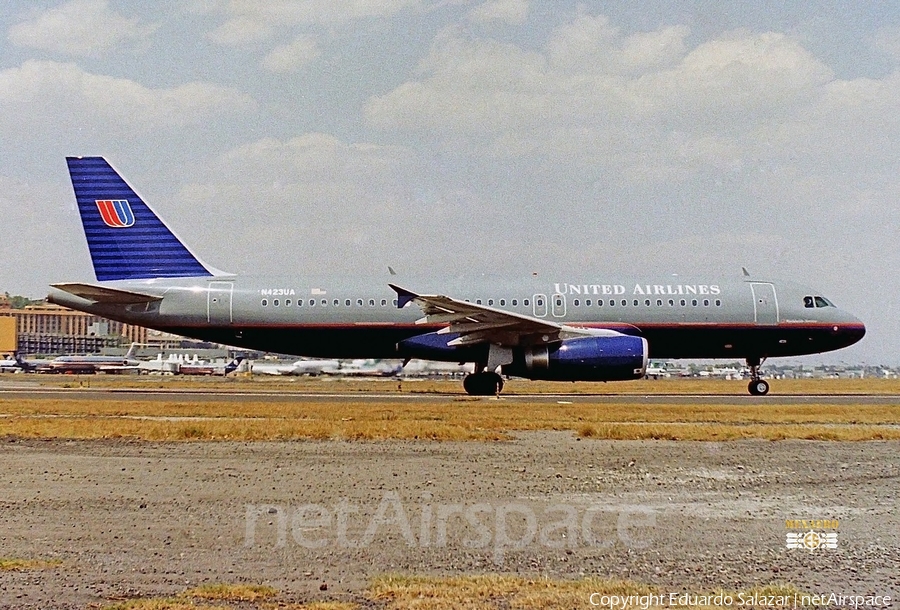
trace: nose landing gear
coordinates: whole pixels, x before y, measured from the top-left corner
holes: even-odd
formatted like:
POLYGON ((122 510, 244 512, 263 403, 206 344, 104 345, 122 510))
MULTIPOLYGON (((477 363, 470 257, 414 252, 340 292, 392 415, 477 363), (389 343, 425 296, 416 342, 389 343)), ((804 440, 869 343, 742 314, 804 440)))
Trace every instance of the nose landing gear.
POLYGON ((747 364, 750 369, 751 380, 748 386, 749 393, 754 396, 764 396, 770 391, 769 383, 761 378, 759 373, 759 369, 765 358, 760 359, 761 358, 747 358, 747 364))

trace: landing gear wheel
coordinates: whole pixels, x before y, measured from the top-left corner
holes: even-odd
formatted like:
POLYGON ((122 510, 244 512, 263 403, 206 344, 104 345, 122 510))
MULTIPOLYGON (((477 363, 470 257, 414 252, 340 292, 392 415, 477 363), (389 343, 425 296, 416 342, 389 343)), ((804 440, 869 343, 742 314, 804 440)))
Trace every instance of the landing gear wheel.
POLYGON ((475 396, 491 396, 498 395, 502 390, 504 384, 501 376, 494 372, 480 372, 468 375, 464 378, 463 385, 467 394, 475 396))
POLYGON ((758 379, 750 382, 748 387, 750 395, 758 396, 762 396, 766 395, 769 391, 769 386, 768 382, 762 379, 758 379))
POLYGON ((750 369, 750 374, 751 380, 748 386, 749 393, 754 396, 765 396, 769 391, 769 384, 760 377, 759 369, 766 358, 753 357, 749 357, 745 360, 750 369))

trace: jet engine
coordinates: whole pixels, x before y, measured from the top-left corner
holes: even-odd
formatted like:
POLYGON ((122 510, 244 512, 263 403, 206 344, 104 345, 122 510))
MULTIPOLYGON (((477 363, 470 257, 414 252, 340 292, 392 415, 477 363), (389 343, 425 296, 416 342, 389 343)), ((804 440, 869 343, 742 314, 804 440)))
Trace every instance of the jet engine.
MULTIPOLYGON (((513 361, 502 366, 502 374, 537 380, 575 381, 611 381, 641 379, 645 374, 648 362, 648 347, 646 338, 615 333, 606 335, 570 338, 552 344, 513 348, 513 361)), ((488 346, 484 344, 461 347, 452 346, 448 344, 460 335, 453 333, 441 334, 429 333, 402 340, 398 345, 398 351, 403 357, 456 362, 487 361, 488 346)))
POLYGON ((513 363, 502 366, 503 374, 538 380, 573 381, 611 381, 641 379, 645 374, 648 361, 648 344, 643 337, 624 335, 578 337, 564 340, 551 346, 536 346, 515 350, 513 363))

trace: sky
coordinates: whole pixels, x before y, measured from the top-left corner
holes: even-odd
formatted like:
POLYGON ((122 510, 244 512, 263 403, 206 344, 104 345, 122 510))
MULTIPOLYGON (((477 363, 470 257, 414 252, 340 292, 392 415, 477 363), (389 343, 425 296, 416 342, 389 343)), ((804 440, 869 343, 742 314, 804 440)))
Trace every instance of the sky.
POLYGON ((515 0, 185 0, 142 3, 108 0, 11 0, 0 16, 0 291, 42 297, 50 282, 94 279, 64 161, 66 155, 104 155, 206 262, 235 273, 371 275, 394 269, 447 277, 536 273, 549 278, 601 278, 612 275, 738 277, 745 266, 758 279, 783 278, 809 285, 866 322, 869 334, 858 345, 814 361, 899 365, 900 204, 900 5, 882 2, 760 2, 660 1, 655 3, 515 0))

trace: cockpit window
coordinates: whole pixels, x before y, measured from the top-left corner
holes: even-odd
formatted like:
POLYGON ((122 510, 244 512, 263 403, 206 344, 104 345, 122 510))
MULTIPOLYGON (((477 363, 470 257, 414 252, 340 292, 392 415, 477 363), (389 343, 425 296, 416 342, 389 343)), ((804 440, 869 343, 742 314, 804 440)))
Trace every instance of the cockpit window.
POLYGON ((824 297, 816 295, 817 296, 807 296, 803 297, 804 307, 809 308, 814 308, 834 307, 834 305, 824 297))

